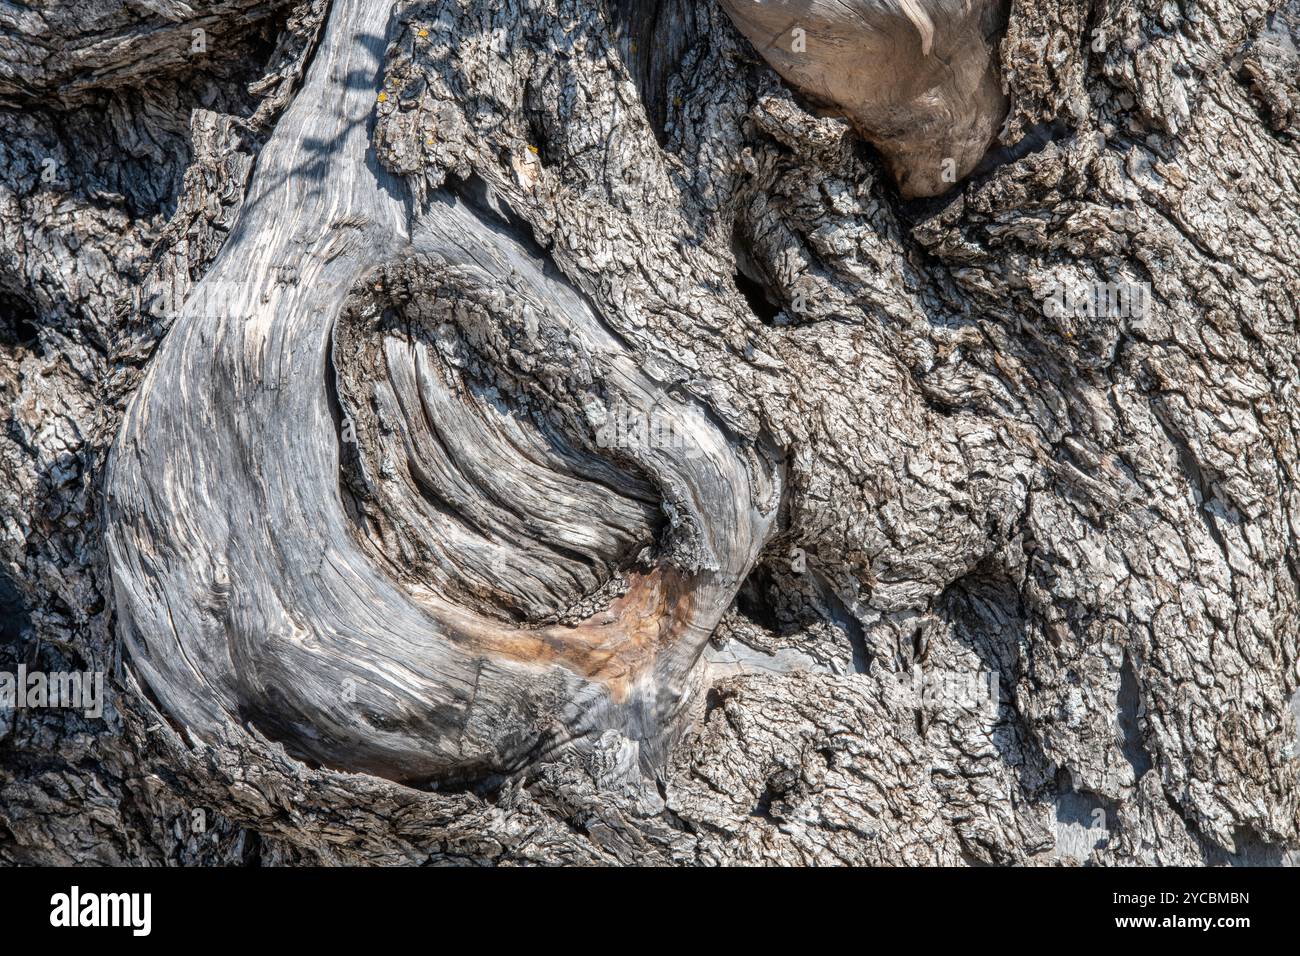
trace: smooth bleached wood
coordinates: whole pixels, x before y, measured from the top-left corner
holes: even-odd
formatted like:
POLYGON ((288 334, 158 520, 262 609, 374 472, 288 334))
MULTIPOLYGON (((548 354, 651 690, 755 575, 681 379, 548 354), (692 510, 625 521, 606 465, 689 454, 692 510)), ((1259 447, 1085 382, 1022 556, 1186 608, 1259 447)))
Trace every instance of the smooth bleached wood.
POLYGON ((719 0, 735 23, 772 67, 801 92, 848 117, 861 134, 880 149, 903 197, 939 196, 970 173, 993 144, 1007 111, 995 43, 1006 21, 1007 0, 719 0))

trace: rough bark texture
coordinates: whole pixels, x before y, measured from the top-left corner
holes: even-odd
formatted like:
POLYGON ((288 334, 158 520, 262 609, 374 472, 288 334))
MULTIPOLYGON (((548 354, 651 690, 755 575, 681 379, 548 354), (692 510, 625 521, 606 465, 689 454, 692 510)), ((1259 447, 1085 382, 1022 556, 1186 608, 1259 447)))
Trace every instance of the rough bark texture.
MULTIPOLYGON (((67 709, 0 709, 0 861, 192 863, 1282 863, 1300 849, 1300 493, 1296 490, 1300 307, 1300 3, 1280 0, 1016 0, 981 53, 998 67, 1007 119, 972 177, 919 201, 880 130, 801 77, 715 0, 507 0, 155 3, 0 10, 0 670, 107 671, 109 700, 102 720, 67 709), (1053 308, 1061 288, 1150 288, 1145 310, 1053 308)), ((947 2, 862 0, 863 10, 935 15, 947 2)))

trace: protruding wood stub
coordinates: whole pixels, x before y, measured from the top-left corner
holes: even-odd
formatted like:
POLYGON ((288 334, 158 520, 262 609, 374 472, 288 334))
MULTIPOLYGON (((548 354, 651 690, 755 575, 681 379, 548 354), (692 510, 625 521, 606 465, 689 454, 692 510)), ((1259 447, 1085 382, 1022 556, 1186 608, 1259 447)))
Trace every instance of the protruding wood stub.
POLYGON ((771 66, 800 91, 822 104, 843 113, 865 138, 881 149, 903 196, 910 198, 942 194, 974 170, 998 133, 1007 111, 996 55, 996 41, 1006 22, 1008 0, 763 0, 719 0, 729 16, 771 66))

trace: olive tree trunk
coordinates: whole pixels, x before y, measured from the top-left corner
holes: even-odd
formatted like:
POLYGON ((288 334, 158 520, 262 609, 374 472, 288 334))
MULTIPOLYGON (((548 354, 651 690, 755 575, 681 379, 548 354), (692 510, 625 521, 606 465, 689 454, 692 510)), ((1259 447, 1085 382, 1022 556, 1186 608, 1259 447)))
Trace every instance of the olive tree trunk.
POLYGON ((495 0, 220 0, 0 8, 0 672, 21 685, 0 706, 0 863, 1216 864, 1293 862, 1300 847, 1300 447, 1300 3, 1289 0, 495 0), (19 676, 104 678, 102 701, 35 699, 19 676))

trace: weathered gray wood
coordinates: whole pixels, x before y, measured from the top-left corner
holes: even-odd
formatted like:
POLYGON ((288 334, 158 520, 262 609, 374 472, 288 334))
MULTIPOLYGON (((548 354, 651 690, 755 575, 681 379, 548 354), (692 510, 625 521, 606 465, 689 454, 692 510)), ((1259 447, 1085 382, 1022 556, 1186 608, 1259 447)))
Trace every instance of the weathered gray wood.
POLYGON ((187 69, 288 5, 291 0, 201 0, 192 4, 179 0, 141 0, 135 4, 100 0, 72 3, 55 0, 37 0, 33 3, 5 4, 0 10, 0 101, 19 108, 34 98, 74 103, 99 90, 140 83, 142 76, 167 76, 187 69))
MULTIPOLYGON (((774 474, 758 474, 753 494, 745 463, 702 409, 672 401, 575 292, 450 195, 434 194, 419 209, 418 241, 412 246, 405 187, 366 155, 390 14, 388 2, 336 2, 304 87, 263 150, 232 238, 189 297, 129 407, 107 476, 108 538, 122 627, 136 668, 173 717, 204 738, 226 723, 248 720, 298 753, 333 766, 408 780, 447 779, 513 769, 539 752, 614 726, 653 749, 674 723, 693 663, 763 544, 780 492, 774 474), (620 600, 571 626, 518 627, 492 616, 493 601, 447 592, 463 579, 490 590, 535 588, 577 604, 609 580, 615 545, 597 524, 607 491, 593 472, 530 502, 531 487, 563 463, 542 459, 549 439, 521 414, 512 421, 532 441, 533 460, 509 445, 488 461, 480 457, 495 428, 433 341, 394 343, 385 358, 394 400, 382 409, 445 503, 430 510, 411 483, 382 519, 442 551, 443 579, 397 581, 382 527, 367 550, 339 492, 340 430, 329 405, 332 369, 331 336, 348 292, 377 267, 419 251, 442 281, 424 328, 455 321, 465 339, 500 337, 499 349, 534 350, 576 377, 563 386, 580 402, 662 408, 682 446, 635 448, 674 525, 663 554, 638 571, 620 600), (573 583, 558 550, 592 569, 573 583), (535 531, 532 513, 545 511, 559 527, 535 531)), ((367 408, 346 408, 366 459, 376 449, 367 408)), ((594 423, 583 422, 581 407, 570 442, 588 442, 586 457, 595 470, 594 423)), ((652 544, 647 485, 633 531, 652 544)))

